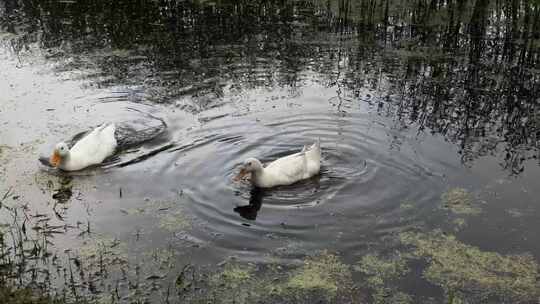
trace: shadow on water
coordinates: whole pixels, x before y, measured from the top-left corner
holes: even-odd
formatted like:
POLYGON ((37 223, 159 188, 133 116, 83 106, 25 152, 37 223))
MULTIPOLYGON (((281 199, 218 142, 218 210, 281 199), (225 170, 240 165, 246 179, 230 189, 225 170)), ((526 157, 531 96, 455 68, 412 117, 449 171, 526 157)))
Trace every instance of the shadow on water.
MULTIPOLYGON (((253 186, 249 192, 249 204, 241 206, 234 207, 234 211, 247 220, 256 220, 259 211, 265 200, 267 201, 266 203, 278 208, 289 209, 294 208, 298 209, 303 208, 313 207, 321 203, 321 200, 324 199, 324 195, 316 194, 321 188, 320 182, 321 178, 321 174, 307 180, 301 181, 289 186, 281 186, 270 189, 264 189, 253 186), (315 197, 304 197, 303 193, 310 192, 315 194, 315 197), (292 200, 290 200, 290 195, 294 195, 294 205, 292 200)), ((322 174, 331 174, 324 167, 321 168, 322 174)), ((243 223, 243 225, 248 225, 250 224, 243 223)), ((329 179, 323 179, 324 182, 329 179)))
POLYGON ((250 197, 248 205, 240 206, 234 208, 234 211, 244 218, 250 220, 255 220, 263 202, 264 195, 264 190, 255 186, 250 192, 250 197))
MULTIPOLYGON (((250 303, 371 302, 375 303, 492 302, 531 303, 538 295, 536 267, 540 249, 535 239, 538 223, 537 189, 540 135, 540 5, 537 1, 501 0, 396 1, 392 0, 230 1, 63 1, 5 0, 0 3, 0 45, 15 57, 17 70, 33 65, 39 57, 58 74, 80 82, 84 87, 113 93, 94 102, 107 109, 117 103, 153 107, 166 114, 167 128, 138 124, 138 128, 119 129, 137 142, 111 163, 111 170, 86 172, 80 175, 38 173, 29 180, 10 179, 18 188, 34 182, 46 200, 44 210, 33 212, 31 200, 6 191, 0 233, 0 283, 11 280, 23 287, 36 287, 74 302, 86 298, 104 303, 162 300, 169 301, 250 303), (321 138, 323 149, 323 173, 317 178, 288 187, 264 191, 232 182, 231 177, 242 160, 260 156, 265 162, 296 151, 315 138, 321 138), (341 254, 351 267, 329 252, 304 258, 329 247, 341 254), (257 264, 239 267, 225 257, 234 257, 257 264), (221 269, 197 269, 190 263, 220 265, 221 269), (362 290, 352 301, 350 290, 362 290), (348 288, 351 275, 358 286, 348 288), (149 147, 135 148, 149 139, 149 147)), ((34 151, 31 146, 7 147, 0 145, 0 160, 34 151)), ((9 81, 12 70, 0 76, 9 81)), ((11 169, 24 177, 25 170, 11 169)), ((22 91, 13 98, 24 100, 22 91)))

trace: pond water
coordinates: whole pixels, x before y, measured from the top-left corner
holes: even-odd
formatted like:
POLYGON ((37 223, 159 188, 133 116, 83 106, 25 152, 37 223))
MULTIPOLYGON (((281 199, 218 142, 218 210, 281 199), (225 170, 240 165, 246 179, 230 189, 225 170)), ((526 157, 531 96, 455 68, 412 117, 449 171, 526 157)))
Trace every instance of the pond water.
MULTIPOLYGON (((538 182, 540 178, 540 5, 523 1, 357 1, 288 1, 264 3, 225 1, 54 1, 6 0, 0 3, 0 170, 0 192, 11 211, 1 215, 6 232, 27 224, 21 246, 44 246, 42 259, 31 262, 32 276, 18 272, 20 285, 32 282, 51 293, 74 299, 118 302, 180 300, 185 293, 173 291, 188 264, 208 274, 232 261, 255 268, 262 277, 269 264, 294 272, 310 257, 332 253, 350 269, 353 282, 361 291, 354 302, 399 303, 427 303, 480 300, 531 303, 540 297, 538 279, 540 207, 538 182), (49 154, 55 143, 108 121, 141 121, 155 116, 166 121, 167 131, 151 140, 122 152, 110 165, 73 173, 57 172, 40 165, 37 157, 49 154), (290 186, 264 191, 232 180, 245 158, 257 157, 266 162, 296 151, 320 138, 322 149, 321 175, 290 186), (501 287, 507 278, 501 269, 459 254, 463 249, 438 254, 422 240, 446 240, 437 233, 455 238, 464 249, 474 248, 476 257, 517 260, 524 255, 535 270, 527 279, 530 284, 508 290, 501 287), (449 267, 434 275, 433 259, 443 265, 464 265, 479 270, 470 275, 449 267), (395 264, 396 256, 407 256, 408 273, 401 276, 395 264), (416 243, 403 236, 412 231, 423 237, 416 243), (374 270, 371 256, 386 260, 374 270), (39 236, 25 237, 31 225, 39 236)), ((339 295, 315 296, 319 301, 351 302, 339 295)), ((293 274, 287 288, 295 288, 293 274)))

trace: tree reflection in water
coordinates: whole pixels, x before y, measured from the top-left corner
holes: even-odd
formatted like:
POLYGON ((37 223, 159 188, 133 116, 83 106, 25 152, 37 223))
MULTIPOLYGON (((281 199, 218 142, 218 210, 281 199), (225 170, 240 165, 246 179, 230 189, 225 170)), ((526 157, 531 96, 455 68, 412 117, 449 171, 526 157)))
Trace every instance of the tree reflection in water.
POLYGON ((335 0, 251 2, 223 1, 65 1, 7 0, 0 4, 2 30, 15 34, 9 41, 14 51, 22 53, 29 44, 37 43, 52 60, 71 59, 57 69, 72 70, 92 70, 85 76, 101 87, 119 84, 136 85, 144 94, 143 98, 134 93, 133 102, 143 99, 159 103, 170 103, 183 96, 190 96, 194 104, 184 106, 184 110, 195 112, 204 111, 223 97, 223 86, 231 83, 232 93, 256 87, 282 87, 301 88, 305 85, 306 71, 315 71, 321 84, 343 88, 343 101, 350 103, 370 102, 380 114, 394 118, 398 127, 417 125, 420 132, 440 133, 459 147, 462 160, 466 165, 483 156, 493 154, 499 157, 503 167, 513 174, 522 173, 527 160, 539 157, 538 147, 539 123, 540 6, 538 2, 522 0, 491 1, 439 0, 409 2, 390 0, 335 0), (365 96, 366 90, 377 93, 365 96))

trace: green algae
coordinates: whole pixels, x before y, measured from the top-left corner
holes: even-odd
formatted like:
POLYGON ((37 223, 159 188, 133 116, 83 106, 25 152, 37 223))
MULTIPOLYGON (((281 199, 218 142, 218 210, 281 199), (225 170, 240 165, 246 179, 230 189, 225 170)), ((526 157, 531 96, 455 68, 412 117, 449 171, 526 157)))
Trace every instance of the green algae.
POLYGON ((252 278, 253 274, 253 268, 248 266, 235 265, 231 264, 227 264, 222 271, 213 275, 210 279, 210 285, 230 288, 237 288, 252 278))
POLYGON ((452 221, 453 226, 454 224, 454 229, 456 232, 461 230, 467 226, 467 223, 465 219, 461 218, 457 218, 453 220, 452 221))
POLYGON ((303 265, 292 274, 282 287, 275 290, 279 293, 302 294, 313 292, 317 292, 329 299, 335 298, 340 289, 348 287, 352 284, 350 267, 339 260, 338 256, 326 252, 314 257, 310 257, 305 260, 303 265))
POLYGON ((466 190, 462 188, 453 188, 442 194, 441 198, 443 206, 442 207, 457 215, 477 215, 481 213, 481 209, 473 204, 473 199, 471 194, 466 190))
POLYGON ((487 298, 498 297, 496 298, 510 299, 514 302, 525 302, 533 300, 540 296, 540 286, 537 280, 539 273, 539 266, 531 255, 503 255, 493 252, 483 251, 476 247, 462 243, 453 236, 445 234, 438 230, 428 234, 408 232, 400 234, 401 243, 414 247, 412 255, 417 258, 422 258, 428 260, 428 265, 423 274, 428 281, 443 288, 447 298, 453 302, 458 301, 462 298, 474 297, 487 298))
POLYGON ((400 277, 407 273, 409 270, 406 263, 406 260, 399 256, 395 258, 385 259, 373 254, 369 254, 362 257, 355 269, 368 277, 367 281, 370 286, 380 286, 384 285, 389 281, 400 277))
MULTIPOLYGON (((352 275, 349 266, 341 262, 338 256, 324 252, 318 255, 306 258, 301 266, 290 268, 281 266, 277 264, 260 265, 248 264, 239 264, 233 261, 226 262, 221 270, 208 276, 204 296, 192 298, 195 302, 214 303, 315 303, 342 302, 341 300, 350 302, 353 288, 352 275)), ((182 285, 186 285, 185 278, 181 278, 182 285)))
POLYGON ((372 302, 377 304, 390 303, 412 303, 412 298, 407 294, 398 290, 392 286, 393 282, 397 280, 410 271, 407 266, 407 261, 399 255, 391 258, 384 258, 373 254, 369 254, 362 257, 362 258, 355 267, 355 270, 366 276, 366 284, 372 291, 372 302))
POLYGON ((260 288, 265 284, 258 284, 259 280, 254 277, 254 267, 247 265, 239 265, 231 263, 227 263, 220 272, 216 273, 209 278, 209 287, 208 294, 212 294, 212 298, 206 298, 207 302, 211 299, 211 303, 235 303, 237 304, 252 303, 261 296, 260 288))

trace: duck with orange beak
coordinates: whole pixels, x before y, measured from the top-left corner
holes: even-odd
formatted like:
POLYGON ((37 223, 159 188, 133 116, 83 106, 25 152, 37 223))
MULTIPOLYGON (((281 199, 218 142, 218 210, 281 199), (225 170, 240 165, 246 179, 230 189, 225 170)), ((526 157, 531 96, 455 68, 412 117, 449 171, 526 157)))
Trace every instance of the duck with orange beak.
POLYGON ((49 160, 49 163, 54 167, 60 167, 61 163, 66 159, 69 154, 69 148, 67 144, 62 142, 56 145, 52 155, 49 160))
POLYGON ((43 163, 47 163, 51 166, 66 171, 75 171, 83 169, 90 166, 100 164, 108 157, 114 154, 117 146, 117 142, 115 136, 116 124, 103 124, 90 132, 74 144, 70 149, 67 143, 61 142, 56 145, 51 156, 48 160, 39 159, 43 163))

